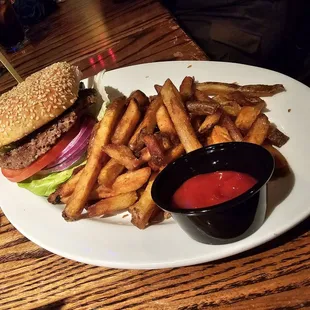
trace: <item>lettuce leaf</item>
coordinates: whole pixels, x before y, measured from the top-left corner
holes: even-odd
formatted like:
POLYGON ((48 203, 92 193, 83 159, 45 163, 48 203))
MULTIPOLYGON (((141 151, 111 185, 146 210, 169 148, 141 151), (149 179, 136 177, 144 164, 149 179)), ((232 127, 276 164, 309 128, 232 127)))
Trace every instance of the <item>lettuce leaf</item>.
MULTIPOLYGON (((64 183, 66 181, 71 177, 74 170, 77 166, 68 169, 60 172, 50 174, 42 177, 34 176, 22 182, 19 182, 18 185, 19 187, 24 188, 35 194, 35 195, 47 197, 48 196, 56 190, 60 184, 64 183)), ((81 164, 81 165, 86 163, 85 162, 81 164)))

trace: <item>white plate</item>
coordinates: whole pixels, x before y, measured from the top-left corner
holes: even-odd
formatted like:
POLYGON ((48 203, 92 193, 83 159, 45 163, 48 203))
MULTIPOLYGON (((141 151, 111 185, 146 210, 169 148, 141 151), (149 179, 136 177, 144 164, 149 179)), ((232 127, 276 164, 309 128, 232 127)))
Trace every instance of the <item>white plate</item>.
POLYGON ((288 160, 294 173, 294 178, 290 177, 270 184, 269 213, 263 226, 247 239, 229 245, 205 245, 194 241, 185 234, 172 219, 158 225, 152 226, 142 231, 131 225, 129 216, 123 219, 121 215, 104 219, 86 220, 70 223, 65 222, 61 215, 62 207, 49 204, 45 199, 38 197, 8 181, 1 175, 0 180, 1 190, 0 205, 11 223, 24 235, 38 245, 56 254, 81 262, 108 267, 138 269, 162 268, 183 266, 206 262, 230 256, 255 247, 272 239, 288 230, 310 215, 310 167, 308 163, 308 156, 310 149, 307 136, 310 131, 310 89, 295 80, 275 72, 253 67, 230 63, 204 62, 167 62, 146 64, 124 68, 108 72, 101 77, 104 84, 118 89, 126 95, 135 89, 140 89, 148 95, 155 94, 153 84, 162 84, 168 77, 178 85, 185 75, 195 76, 198 81, 213 81, 236 82, 242 84, 263 83, 267 84, 282 83, 288 91, 267 99, 270 120, 277 124, 291 139, 281 150, 288 160))

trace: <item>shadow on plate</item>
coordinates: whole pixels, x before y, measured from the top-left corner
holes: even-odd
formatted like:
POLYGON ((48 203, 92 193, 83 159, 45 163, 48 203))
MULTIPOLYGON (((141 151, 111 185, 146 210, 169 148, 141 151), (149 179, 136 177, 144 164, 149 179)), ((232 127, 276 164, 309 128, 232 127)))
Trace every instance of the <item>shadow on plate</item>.
POLYGON ((288 197, 292 190, 294 186, 295 182, 295 176, 292 170, 290 170, 284 175, 286 176, 278 176, 271 180, 268 184, 267 205, 266 218, 268 218, 277 206, 288 197))

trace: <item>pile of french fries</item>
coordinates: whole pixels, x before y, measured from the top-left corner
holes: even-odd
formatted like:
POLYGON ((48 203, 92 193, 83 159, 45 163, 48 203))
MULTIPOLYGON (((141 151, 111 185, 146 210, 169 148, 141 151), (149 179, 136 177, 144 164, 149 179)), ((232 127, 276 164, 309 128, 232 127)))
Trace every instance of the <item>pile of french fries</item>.
POLYGON ((127 211, 131 214, 131 222, 141 230, 153 223, 170 217, 156 206, 151 196, 152 185, 158 173, 168 164, 184 154, 205 146, 223 142, 242 141, 263 145, 275 157, 276 171, 285 171, 288 167, 288 163, 278 149, 290 139, 270 122, 264 111, 266 104, 262 97, 272 96, 285 90, 283 85, 243 85, 214 82, 199 83, 192 77, 186 76, 178 89, 168 78, 163 86, 154 85, 157 95, 148 97, 141 90, 136 90, 128 97, 119 97, 109 105, 103 119, 95 126, 89 146, 86 165, 76 169, 72 177, 58 188, 48 199, 53 204, 64 203, 63 217, 68 221, 75 221, 83 218, 104 217, 127 211))

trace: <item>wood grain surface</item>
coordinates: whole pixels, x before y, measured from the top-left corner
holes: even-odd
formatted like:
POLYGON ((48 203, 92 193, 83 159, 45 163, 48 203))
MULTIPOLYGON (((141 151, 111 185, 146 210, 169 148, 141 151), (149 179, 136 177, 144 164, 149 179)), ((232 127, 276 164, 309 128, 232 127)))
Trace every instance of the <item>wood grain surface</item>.
POLYGON ((0 281, 0 309, 178 309, 187 310, 216 308, 221 309, 306 309, 310 308, 310 218, 280 237, 262 246, 236 256, 210 263, 189 267, 158 270, 125 270, 102 268, 74 262, 50 253, 38 247, 21 235, 8 221, 4 215, 0 212, 0 262, 1 266, 0 281))
MULTIPOLYGON (((31 41, 24 49, 15 54, 7 55, 10 61, 18 72, 23 78, 36 71, 52 63, 64 60, 75 63, 79 63, 86 77, 91 75, 105 68, 109 70, 127 65, 157 61, 194 59, 199 60, 208 59, 202 51, 183 31, 172 18, 168 11, 164 9, 158 1, 150 0, 119 1, 105 0, 69 0, 61 4, 59 10, 52 15, 45 21, 31 29, 29 36, 31 41)), ((7 73, 0 78, 0 93, 10 89, 17 82, 7 73)))
MULTIPOLYGON (((184 310, 207 309, 275 309, 279 310, 310 309, 310 218, 280 237, 262 246, 236 256, 210 263, 189 267, 158 270, 123 270, 97 267, 79 263, 57 256, 35 245, 17 231, 0 210, 0 309, 120 309, 177 309, 184 310)), ((167 11, 156 1, 127 1, 67 0, 58 11, 39 26, 47 31, 38 41, 30 44, 22 51, 9 57, 23 77, 59 59, 78 63, 86 76, 92 75, 103 68, 110 69, 137 63, 166 60, 193 59, 206 59, 204 53, 188 37, 173 20, 167 11)), ((0 77, 0 92, 13 86, 14 81, 7 76, 0 77)))

